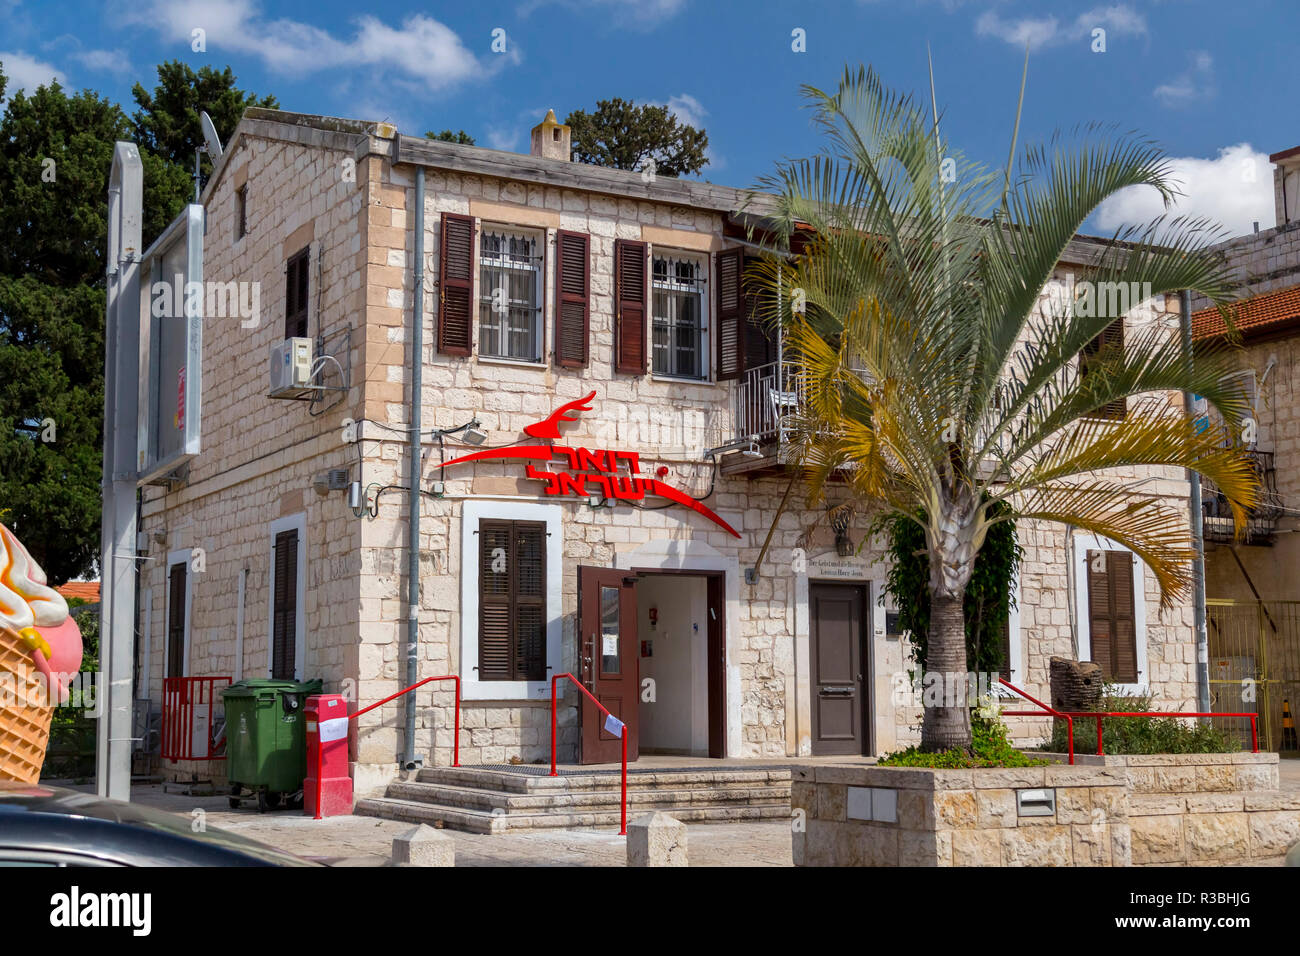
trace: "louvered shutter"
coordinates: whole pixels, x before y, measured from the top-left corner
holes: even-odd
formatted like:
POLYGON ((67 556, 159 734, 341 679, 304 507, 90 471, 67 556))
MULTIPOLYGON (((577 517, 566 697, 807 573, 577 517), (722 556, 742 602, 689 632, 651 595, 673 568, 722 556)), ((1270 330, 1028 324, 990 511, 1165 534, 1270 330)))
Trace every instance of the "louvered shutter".
POLYGON ((1003 621, 1000 631, 999 640, 1002 657, 1002 662, 999 669, 1000 676, 1009 681, 1013 680, 1012 670, 1013 666, 1010 636, 1010 619, 1009 614, 1003 621))
MULTIPOLYGON (((762 324, 760 306, 765 298, 770 301, 774 296, 773 291, 747 287, 742 274, 741 293, 741 305, 744 318, 742 328, 744 362, 742 370, 754 369, 775 362, 777 358, 777 350, 774 337, 771 331, 762 324)), ((756 260, 748 256, 744 261, 744 269, 756 260)))
POLYGON ((583 367, 588 364, 589 348, 589 286, 590 238, 585 234, 559 230, 556 243, 556 286, 557 290, 555 355, 557 364, 564 367, 583 367))
POLYGON ((545 680, 546 529, 544 523, 483 520, 479 527, 480 630, 479 643, 479 680, 545 680))
POLYGON ((519 680, 545 680, 545 596, 546 585, 545 564, 545 524, 516 522, 514 528, 515 536, 516 600, 515 617, 515 678, 519 680))
POLYGON ((298 532, 293 530, 277 533, 274 544, 274 578, 272 640, 272 678, 293 681, 296 668, 297 576, 298 532))
POLYGON ((1089 625, 1093 660, 1101 666, 1103 674, 1107 679, 1125 683, 1136 683, 1137 675, 1133 558, 1127 551, 1088 552, 1089 625))
MULTIPOLYGON (((1106 355, 1122 355, 1124 347, 1124 322, 1122 318, 1116 320, 1085 348, 1080 356, 1081 375, 1087 376, 1089 362, 1106 355)), ((1126 400, 1122 398, 1106 404, 1095 413, 1095 417, 1111 420, 1122 420, 1126 418, 1127 407, 1126 400)))
POLYGON ((286 301, 285 338, 304 337, 308 334, 309 277, 310 246, 290 257, 286 265, 286 301))
POLYGON ((1107 552, 1107 570, 1112 594, 1113 648, 1114 676, 1117 681, 1131 683, 1137 682, 1136 633, 1134 598, 1134 571, 1133 556, 1126 552, 1107 552))
POLYGON ((184 677, 184 626, 186 610, 186 584, 187 566, 183 563, 177 563, 170 567, 168 626, 168 677, 184 677))
POLYGON ((717 377, 719 381, 738 378, 743 370, 744 348, 744 319, 742 284, 743 252, 739 249, 721 251, 717 257, 717 319, 715 325, 715 348, 717 356, 717 377))
POLYGON ((488 521, 480 521, 479 536, 480 623, 478 676, 480 680, 507 680, 512 678, 511 659, 511 635, 510 538, 510 522, 488 521))
POLYGON ((644 374, 646 370, 646 328, 647 294, 646 243, 626 240, 615 240, 615 371, 633 374, 644 374))
POLYGON ((443 212, 441 219, 439 266, 439 306, 437 339, 439 352, 451 355, 467 356, 471 354, 472 340, 472 307, 474 218, 443 212))

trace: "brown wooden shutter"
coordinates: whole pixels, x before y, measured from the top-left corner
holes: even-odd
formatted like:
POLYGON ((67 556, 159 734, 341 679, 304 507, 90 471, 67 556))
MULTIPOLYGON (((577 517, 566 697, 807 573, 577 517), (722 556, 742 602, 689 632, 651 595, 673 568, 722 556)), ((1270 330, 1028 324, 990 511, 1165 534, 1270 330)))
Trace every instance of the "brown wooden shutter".
POLYGON ((546 527, 544 523, 516 522, 514 527, 515 539, 515 608, 514 675, 516 680, 545 680, 546 527))
POLYGON ((1003 619, 999 637, 1002 660, 999 671, 1000 676, 1009 681, 1013 681, 1012 671, 1014 664, 1012 660, 1012 654, 1010 638, 1010 614, 1003 619))
POLYGON ((298 533, 296 529, 277 533, 274 544, 274 582, 272 636, 272 677, 276 679, 295 680, 296 660, 296 622, 298 533))
POLYGON ((555 355, 557 365, 565 367, 586 367, 589 356, 589 332, 590 240, 587 234, 559 230, 556 243, 556 285, 557 289, 555 355))
POLYGON ((285 338, 308 336, 309 276, 310 246, 291 256, 286 265, 286 301, 285 338))
POLYGON ((730 248, 719 253, 717 257, 717 320, 715 324, 715 349, 717 356, 717 377, 719 381, 737 379, 743 370, 745 351, 745 329, 744 299, 742 288, 743 250, 730 248))
POLYGON ((546 619, 546 529, 544 523, 483 520, 479 526, 480 627, 478 676, 480 680, 546 680, 546 619))
MULTIPOLYGON (((1080 355, 1080 374, 1086 377, 1090 360, 1105 353, 1113 353, 1122 354, 1124 347, 1124 322, 1122 318, 1116 320, 1085 348, 1080 355)), ((1127 411, 1126 400, 1122 398, 1108 403, 1095 413, 1095 417, 1111 420, 1125 420, 1127 411)))
POLYGON ((167 627, 168 631, 168 677, 184 677, 184 645, 186 605, 186 589, 187 567, 186 563, 176 563, 169 570, 169 594, 167 627))
POLYGON ((615 371, 643 375, 646 371, 647 243, 627 240, 615 240, 615 371))
POLYGON ((438 352, 451 355, 470 356, 472 347, 472 314, 474 218, 461 215, 442 212, 440 234, 439 279, 438 352))
POLYGON ((1087 556, 1088 572, 1090 640, 1093 660, 1101 666, 1103 674, 1107 679, 1124 683, 1137 682, 1136 629, 1134 590, 1133 556, 1127 552, 1109 551, 1100 552, 1090 551, 1087 556))
MULTIPOLYGON (((747 288, 742 276, 742 306, 744 321, 742 330, 744 359, 743 371, 774 363, 777 359, 778 351, 774 334, 763 322, 760 316, 760 308, 764 298, 770 299, 774 297, 774 290, 758 290, 747 288)), ((745 260, 745 269, 756 260, 748 256, 745 260)))
POLYGON ((478 679, 483 680, 511 680, 511 594, 509 569, 510 541, 510 522, 482 520, 479 527, 479 575, 480 621, 478 679), (498 555, 504 555, 507 563, 497 571, 492 570, 498 555))

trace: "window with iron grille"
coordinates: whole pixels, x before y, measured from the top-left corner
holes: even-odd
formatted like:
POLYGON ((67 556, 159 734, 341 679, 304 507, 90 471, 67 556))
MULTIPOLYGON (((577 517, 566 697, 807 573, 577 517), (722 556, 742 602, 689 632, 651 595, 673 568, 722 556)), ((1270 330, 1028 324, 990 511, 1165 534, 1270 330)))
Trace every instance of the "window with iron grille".
POLYGON ((530 361, 541 361, 542 323, 540 281, 542 257, 539 253, 539 236, 484 225, 480 241, 480 309, 479 356, 530 361))
POLYGON ((707 379, 706 330, 704 316, 705 267, 702 261, 694 258, 673 256, 655 256, 652 265, 652 369, 655 374, 694 379, 707 379))
POLYGON ((546 679, 546 526, 544 522, 481 520, 479 524, 479 583, 480 611, 478 680, 540 681, 546 679))

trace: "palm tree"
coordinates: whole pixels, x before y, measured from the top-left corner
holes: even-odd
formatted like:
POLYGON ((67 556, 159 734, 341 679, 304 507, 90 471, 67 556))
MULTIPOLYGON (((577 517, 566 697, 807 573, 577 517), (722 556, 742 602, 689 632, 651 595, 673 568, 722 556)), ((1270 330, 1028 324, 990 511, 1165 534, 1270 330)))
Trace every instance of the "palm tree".
MULTIPOLYGON (((1218 484, 1240 525, 1255 499, 1256 480, 1247 456, 1226 438, 1247 408, 1228 351, 1190 352, 1151 309, 1134 311, 1141 301, 1190 289, 1206 294, 1228 319, 1226 271, 1205 249, 1215 238, 1205 220, 1163 217, 1100 242, 1083 281, 1071 288, 1053 282, 1068 247, 1100 202, 1131 186, 1155 187, 1168 205, 1177 194, 1167 162, 1151 142, 1088 127, 1073 144, 1058 136, 1017 156, 1014 132, 1006 170, 990 169, 963 157, 940 136, 938 113, 886 88, 871 70, 846 71, 833 95, 804 87, 829 144, 816 158, 784 162, 761 186, 777 196, 772 218, 786 243, 798 229, 811 238, 797 255, 770 255, 749 274, 773 321, 781 322, 802 400, 791 424, 810 504, 848 492, 855 506, 903 515, 922 524, 929 561, 931 615, 927 667, 944 675, 967 672, 962 598, 989 527, 1000 521, 1052 521, 1095 533, 1127 547, 1154 571, 1165 610, 1189 584, 1193 544, 1185 512, 1170 507, 1149 482, 1134 481, 1132 469, 1159 466, 1194 469, 1218 484), (1200 427, 1184 407, 1179 390, 1204 396, 1225 419, 1222 428, 1200 427), (1122 340, 1107 331, 1129 312, 1122 340), (1133 288, 1140 294, 1128 303, 1116 294, 1133 288)), ((948 701, 924 708, 922 750, 971 747, 968 706, 948 701)))

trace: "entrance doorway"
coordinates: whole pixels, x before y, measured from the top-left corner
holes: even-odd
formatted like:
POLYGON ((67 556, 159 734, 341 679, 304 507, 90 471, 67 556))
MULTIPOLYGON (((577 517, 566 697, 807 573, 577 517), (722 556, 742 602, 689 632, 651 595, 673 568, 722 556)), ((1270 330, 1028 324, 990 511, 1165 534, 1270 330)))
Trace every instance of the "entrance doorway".
POLYGON ((869 715, 871 711, 868 697, 870 656, 866 641, 867 629, 868 587, 864 584, 825 583, 813 582, 809 588, 812 754, 817 755, 859 755, 873 752, 869 715))
MULTIPOLYGON (((601 703, 628 725, 628 760, 635 760, 641 752, 706 757, 725 757, 725 631, 724 572, 650 569, 623 570, 579 568, 580 662, 584 682, 601 703)), ((583 696, 581 703, 580 763, 618 762, 621 746, 619 739, 603 730, 604 715, 583 696)))

